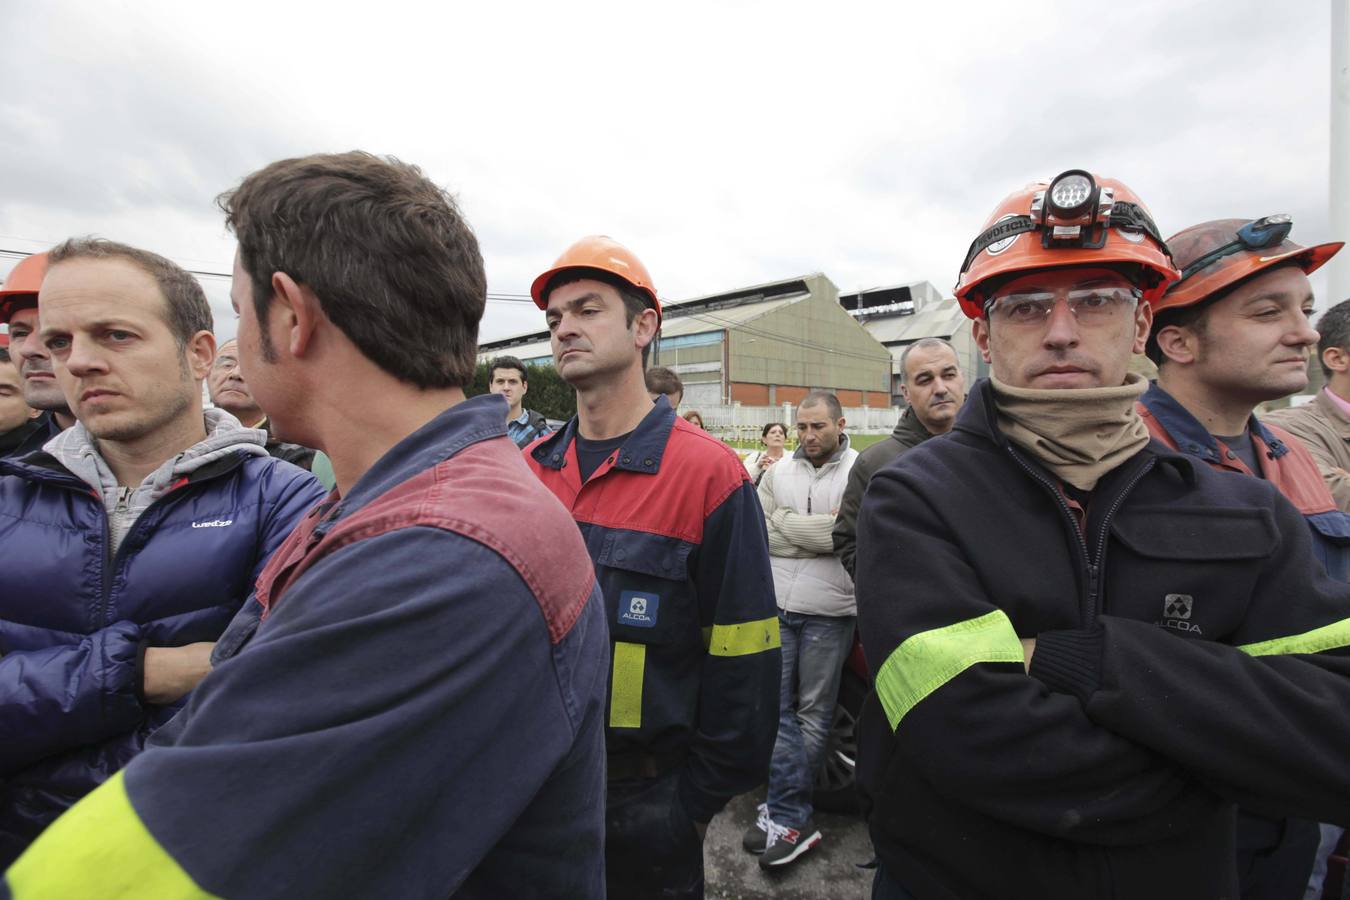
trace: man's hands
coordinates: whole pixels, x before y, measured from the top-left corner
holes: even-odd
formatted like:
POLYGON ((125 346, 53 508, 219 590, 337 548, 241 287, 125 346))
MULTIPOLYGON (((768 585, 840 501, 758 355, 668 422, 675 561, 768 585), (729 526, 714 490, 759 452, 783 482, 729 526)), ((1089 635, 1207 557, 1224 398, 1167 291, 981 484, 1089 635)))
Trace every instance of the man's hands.
POLYGON ((1024 668, 1029 674, 1029 668, 1035 651, 1036 643, 1036 639, 1034 638, 1022 638, 1021 640, 1024 656, 1024 668))
POLYGON ((153 705, 167 705, 180 699, 193 689, 210 670, 209 658, 215 642, 199 642, 179 647, 147 647, 143 658, 143 694, 147 702, 153 705))

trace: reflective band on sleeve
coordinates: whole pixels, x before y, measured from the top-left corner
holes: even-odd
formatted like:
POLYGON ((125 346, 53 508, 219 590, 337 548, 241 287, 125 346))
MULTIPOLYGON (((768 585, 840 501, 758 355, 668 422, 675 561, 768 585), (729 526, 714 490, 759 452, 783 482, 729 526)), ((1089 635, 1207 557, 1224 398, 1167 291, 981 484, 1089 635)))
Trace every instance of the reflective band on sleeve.
POLYGON ((155 898, 159 900, 198 900, 210 898, 157 842, 134 811, 126 791, 122 772, 116 774, 53 823, 5 874, 14 900, 33 898, 155 898))
POLYGON ((911 636, 891 653, 876 676, 876 690, 893 730, 908 711, 934 691, 974 664, 986 662, 1023 663, 1024 657, 1021 642, 1004 612, 996 610, 983 616, 911 636))
POLYGON ((642 701, 646 646, 642 644, 616 641, 613 648, 613 662, 609 726, 623 728, 637 728, 641 726, 642 701))
POLYGON ((1350 647, 1350 619, 1344 619, 1302 634, 1243 645, 1236 648, 1254 656, 1316 653, 1328 650, 1350 647))
POLYGON ((779 619, 775 616, 765 619, 728 625, 714 625, 707 639, 708 652, 712 655, 727 657, 748 655, 780 648, 779 619))

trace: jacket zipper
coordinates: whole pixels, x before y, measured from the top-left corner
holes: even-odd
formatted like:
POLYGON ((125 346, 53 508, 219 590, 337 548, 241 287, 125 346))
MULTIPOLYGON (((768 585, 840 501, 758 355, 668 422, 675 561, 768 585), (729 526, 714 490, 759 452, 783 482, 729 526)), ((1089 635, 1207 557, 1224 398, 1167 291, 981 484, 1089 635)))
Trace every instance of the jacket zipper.
POLYGON ((1054 497, 1077 539, 1086 576, 1086 588, 1082 603, 1083 627, 1088 628, 1094 625, 1099 612, 1101 576, 1104 566, 1110 522, 1132 489, 1153 466, 1156 460, 1150 458, 1134 473, 1114 498, 1101 522, 1097 553, 1095 557, 1090 553, 1085 534, 1086 523, 1081 529, 1061 491, 1022 458, 1011 445, 1007 445, 1008 452, 1027 473, 1054 497))
POLYGON ((1098 573, 1104 566, 1110 523, 1126 497, 1147 472, 1153 468, 1156 459, 1148 458, 1130 478, 1116 496, 1102 521, 1096 562, 1091 571, 1091 591, 1089 597, 1091 618, 1088 624, 1093 625, 1099 612, 1098 607, 1098 573))
MULTIPOLYGON (((181 495, 178 489, 170 490, 147 506, 131 529, 123 538, 117 552, 111 552, 111 521, 101 495, 95 496, 88 485, 73 476, 69 478, 41 479, 36 480, 58 487, 63 487, 92 497, 97 503, 103 521, 104 555, 104 564, 102 576, 102 588, 95 612, 96 627, 106 627, 109 623, 105 621, 110 604, 111 580, 121 555, 121 549, 134 534, 140 531, 148 513, 169 497, 177 498, 181 495)), ((213 474, 206 480, 211 480, 231 473, 241 462, 213 474)), ((129 500, 130 490, 124 499, 119 493, 117 508, 121 508, 125 498, 129 500)))

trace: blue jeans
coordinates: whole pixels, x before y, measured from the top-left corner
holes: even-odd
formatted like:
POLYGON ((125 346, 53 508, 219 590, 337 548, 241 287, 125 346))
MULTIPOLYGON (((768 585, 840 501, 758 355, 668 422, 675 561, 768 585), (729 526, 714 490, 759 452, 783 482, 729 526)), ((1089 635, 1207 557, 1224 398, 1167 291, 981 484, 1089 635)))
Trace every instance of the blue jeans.
POLYGON ((812 817, 811 799, 817 772, 821 765, 834 712, 842 667, 852 645, 856 616, 836 617, 792 613, 780 609, 778 614, 782 649, 782 672, 780 686, 780 720, 771 762, 767 800, 770 815, 776 823, 796 828, 804 826, 812 817))

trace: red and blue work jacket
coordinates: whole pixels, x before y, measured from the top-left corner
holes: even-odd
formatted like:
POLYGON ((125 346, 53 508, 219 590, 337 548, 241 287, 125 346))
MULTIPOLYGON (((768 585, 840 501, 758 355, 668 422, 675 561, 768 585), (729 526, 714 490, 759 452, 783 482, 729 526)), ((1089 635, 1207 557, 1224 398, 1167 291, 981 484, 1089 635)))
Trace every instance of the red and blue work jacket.
POLYGON ((680 795, 690 816, 705 823, 731 798, 764 782, 776 734, 781 658, 777 616, 764 519, 751 482, 734 452, 719 440, 679 418, 661 396, 624 443, 582 483, 576 450, 577 419, 527 448, 526 459, 539 478, 570 511, 579 526, 601 586, 613 651, 606 732, 612 778, 633 770, 634 758, 655 759, 661 768, 681 769, 680 795))
POLYGON ((1170 448, 1201 459, 1213 468, 1263 478, 1277 488, 1302 514, 1312 533, 1314 554, 1323 564, 1331 577, 1343 581, 1350 577, 1350 518, 1339 510, 1310 453, 1291 435, 1275 426, 1262 423, 1254 415, 1248 419, 1248 430, 1252 438, 1261 471, 1253 473, 1238 454, 1213 435, 1171 395, 1154 382, 1136 405, 1152 436, 1170 448))

